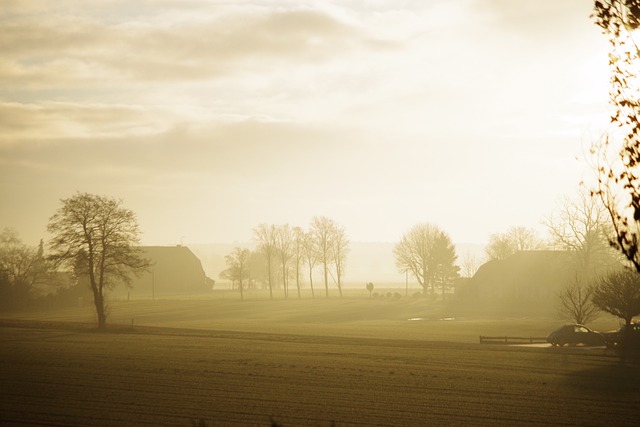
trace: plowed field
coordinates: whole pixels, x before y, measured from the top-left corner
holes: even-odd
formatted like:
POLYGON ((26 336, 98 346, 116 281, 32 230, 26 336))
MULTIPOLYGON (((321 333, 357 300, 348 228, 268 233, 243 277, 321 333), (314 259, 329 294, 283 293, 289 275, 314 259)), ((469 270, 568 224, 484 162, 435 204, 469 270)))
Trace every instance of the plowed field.
POLYGON ((314 425, 318 426, 383 425, 393 426, 500 425, 580 425, 637 426, 640 419, 640 366, 628 361, 624 363, 606 349, 544 348, 523 348, 455 342, 303 335, 140 327, 114 329, 101 334, 84 325, 13 321, 0 323, 0 425, 118 426, 127 425, 223 426, 228 425, 314 425))

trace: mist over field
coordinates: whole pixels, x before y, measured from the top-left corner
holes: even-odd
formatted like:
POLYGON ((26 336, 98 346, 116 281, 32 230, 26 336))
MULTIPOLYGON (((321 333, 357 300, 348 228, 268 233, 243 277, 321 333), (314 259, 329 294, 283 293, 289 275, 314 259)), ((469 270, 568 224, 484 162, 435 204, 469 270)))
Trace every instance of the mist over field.
MULTIPOLYGON (((393 256, 393 248, 395 244, 390 242, 350 242, 350 249, 346 274, 347 286, 354 287, 363 287, 368 281, 374 281, 390 285, 405 286, 405 276, 403 272, 399 272, 393 256)), ((201 260, 203 269, 208 276, 215 278, 225 267, 224 257, 237 246, 252 248, 256 245, 252 242, 247 243, 211 244, 189 244, 188 246, 201 260)), ((485 258, 483 245, 465 243, 455 245, 461 259, 466 255, 474 257, 479 261, 485 258)), ((418 289, 414 278, 410 278, 412 288, 418 289)))
POLYGON ((1 426, 420 426, 637 425, 640 405, 640 154, 639 1, 570 0, 274 1, 165 0, 156 2, 7 0, 0 5, 0 415, 1 426))

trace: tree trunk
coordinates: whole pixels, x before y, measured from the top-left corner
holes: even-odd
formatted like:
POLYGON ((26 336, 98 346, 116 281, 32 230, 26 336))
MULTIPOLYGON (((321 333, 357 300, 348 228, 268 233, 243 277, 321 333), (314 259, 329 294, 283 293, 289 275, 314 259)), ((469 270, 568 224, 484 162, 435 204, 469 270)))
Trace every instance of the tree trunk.
POLYGON ((106 328, 106 314, 104 304, 104 299, 101 287, 96 282, 96 276, 93 268, 92 251, 90 251, 89 270, 89 275, 90 283, 94 298, 94 304, 96 308, 96 311, 98 323, 98 329, 102 330, 106 328))
POLYGON ((296 267, 296 283, 298 298, 301 298, 300 283, 300 261, 298 261, 296 267))
POLYGON ((270 299, 273 299, 272 277, 271 261, 271 257, 268 257, 267 261, 268 265, 268 283, 270 295, 270 299))
POLYGON ((325 293, 325 297, 327 298, 329 297, 328 286, 328 271, 327 264, 328 263, 324 262, 324 275, 325 293))
POLYGON ((286 265, 286 262, 283 261, 282 265, 283 275, 283 284, 284 294, 285 298, 288 298, 288 273, 286 265))
POLYGON ((106 329, 106 314, 104 304, 104 299, 102 295, 98 292, 97 287, 94 291, 94 302, 96 309, 97 316, 98 322, 98 329, 106 329))
POLYGON ((315 295, 313 285, 313 271, 311 267, 310 268, 309 272, 310 286, 312 294, 312 298, 315 298, 315 295))

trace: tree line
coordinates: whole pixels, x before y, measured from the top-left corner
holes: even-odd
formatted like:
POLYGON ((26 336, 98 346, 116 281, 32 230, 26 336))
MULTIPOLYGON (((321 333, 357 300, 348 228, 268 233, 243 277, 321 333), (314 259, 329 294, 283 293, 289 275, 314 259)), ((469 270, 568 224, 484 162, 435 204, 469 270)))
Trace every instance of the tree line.
POLYGON ((314 269, 321 268, 325 297, 329 297, 329 282, 335 284, 341 298, 343 294, 343 280, 346 269, 346 262, 349 250, 349 241, 344 228, 328 217, 314 217, 306 230, 300 227, 292 227, 288 224, 278 225, 262 223, 253 229, 253 237, 257 247, 254 251, 236 246, 225 258, 226 269, 220 273, 220 277, 231 281, 233 287, 239 289, 241 300, 245 290, 260 286, 269 290, 270 299, 274 297, 274 290, 282 289, 285 297, 289 297, 291 280, 293 279, 298 298, 301 298, 301 285, 303 273, 308 277, 312 298, 316 296, 313 280, 314 269))
MULTIPOLYGON (((233 288, 239 290, 240 298, 244 299, 244 290, 260 287, 268 290, 272 299, 274 289, 281 289, 285 297, 289 296, 291 279, 295 284, 298 299, 301 297, 302 276, 307 276, 312 297, 315 298, 317 290, 314 286, 314 270, 321 269, 325 296, 329 297, 329 283, 335 284, 340 297, 343 297, 343 280, 346 270, 346 263, 349 250, 349 242, 344 228, 328 217, 314 217, 307 230, 287 225, 260 224, 252 231, 257 248, 253 251, 246 248, 236 247, 225 257, 226 269, 220 273, 220 278, 230 280, 233 288)), ((412 274, 426 293, 435 294, 437 289, 444 296, 451 288, 455 279, 459 277, 459 268, 456 264, 457 257, 455 247, 449 235, 432 224, 425 223, 416 225, 404 234, 394 249, 394 254, 399 271, 412 274)))

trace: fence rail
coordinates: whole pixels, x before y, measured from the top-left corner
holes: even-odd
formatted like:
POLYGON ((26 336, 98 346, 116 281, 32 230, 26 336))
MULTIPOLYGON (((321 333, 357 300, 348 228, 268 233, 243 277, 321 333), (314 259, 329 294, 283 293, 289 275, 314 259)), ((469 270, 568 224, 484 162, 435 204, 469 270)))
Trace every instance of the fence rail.
POLYGON ((545 343, 547 342, 545 337, 521 337, 499 336, 484 336, 480 335, 479 340, 480 344, 522 344, 545 343))

